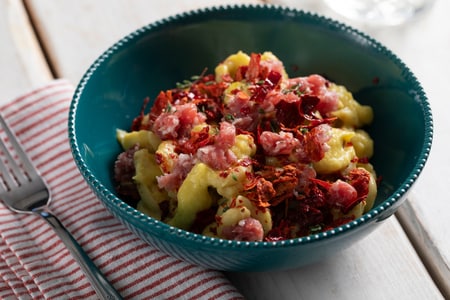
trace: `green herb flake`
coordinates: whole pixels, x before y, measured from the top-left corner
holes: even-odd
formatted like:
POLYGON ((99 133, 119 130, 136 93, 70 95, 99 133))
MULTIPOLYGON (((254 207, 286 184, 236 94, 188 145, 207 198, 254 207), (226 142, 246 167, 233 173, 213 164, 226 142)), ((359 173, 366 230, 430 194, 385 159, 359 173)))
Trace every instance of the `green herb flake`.
POLYGON ((302 84, 298 83, 288 88, 281 90, 282 94, 294 93, 295 95, 299 96, 299 97, 303 95, 307 92, 305 88, 303 88, 302 84))
POLYGON ((195 82, 201 79, 201 76, 197 75, 193 75, 195 76, 191 76, 190 80, 188 80, 186 79, 181 82, 177 82, 176 84, 176 88, 181 89, 187 89, 191 87, 195 82))
POLYGON ((316 224, 316 225, 310 227, 310 232, 312 233, 316 233, 322 231, 322 226, 320 224, 316 224))
POLYGON ((225 116, 225 120, 228 121, 233 121, 235 119, 233 115, 231 114, 226 114, 225 116))
POLYGON ((306 128, 301 128, 300 131, 303 135, 304 134, 308 133, 309 130, 306 128))

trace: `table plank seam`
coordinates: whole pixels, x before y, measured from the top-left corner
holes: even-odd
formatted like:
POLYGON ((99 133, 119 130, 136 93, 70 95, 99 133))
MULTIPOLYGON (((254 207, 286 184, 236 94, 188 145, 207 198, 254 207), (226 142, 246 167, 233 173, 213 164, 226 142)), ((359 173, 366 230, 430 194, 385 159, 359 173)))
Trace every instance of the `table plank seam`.
POLYGON ((398 210, 395 215, 411 243, 437 287, 446 299, 450 299, 450 286, 448 282, 450 278, 450 269, 421 222, 414 211, 409 199, 407 199, 398 210))
POLYGON ((55 65, 52 61, 49 49, 46 45, 43 38, 42 31, 38 28, 36 20, 37 16, 33 12, 32 4, 31 4, 26 0, 22 0, 22 3, 30 24, 32 32, 34 35, 49 69, 52 78, 56 79, 61 77, 55 65))

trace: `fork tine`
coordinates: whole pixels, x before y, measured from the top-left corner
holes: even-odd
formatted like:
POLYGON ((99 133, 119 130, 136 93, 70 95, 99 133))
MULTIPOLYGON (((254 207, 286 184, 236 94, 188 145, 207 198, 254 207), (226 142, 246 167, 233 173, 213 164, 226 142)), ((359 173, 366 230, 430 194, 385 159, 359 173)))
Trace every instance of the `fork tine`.
POLYGON ((6 123, 4 119, 0 113, 0 124, 7 136, 10 143, 19 159, 20 164, 14 158, 4 142, 5 141, 0 141, 2 151, 6 157, 8 162, 9 168, 15 175, 8 175, 8 166, 2 166, 2 173, 4 174, 4 178, 9 184, 13 184, 15 180, 20 185, 25 182, 30 181, 30 178, 36 171, 32 163, 29 158, 25 153, 22 147, 19 143, 15 135, 10 129, 6 123), (3 170, 5 168, 7 170, 3 170))
MULTIPOLYGON (((7 190, 16 185, 15 180, 8 167, 4 161, 4 157, 0 157, 0 167, 1 177, 4 182, 2 182, 2 185, 5 185, 5 190, 7 190)), ((1 153, 9 157, 7 158, 8 160, 10 155, 6 148, 6 146, 3 141, 4 140, 0 139, 0 147, 1 153)))

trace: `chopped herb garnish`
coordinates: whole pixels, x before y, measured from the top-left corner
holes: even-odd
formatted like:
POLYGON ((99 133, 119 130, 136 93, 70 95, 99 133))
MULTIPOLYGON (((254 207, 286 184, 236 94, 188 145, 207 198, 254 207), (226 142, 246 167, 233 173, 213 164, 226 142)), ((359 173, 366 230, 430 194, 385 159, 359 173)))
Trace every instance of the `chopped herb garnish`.
POLYGON ((199 80, 202 78, 200 75, 195 75, 190 77, 190 80, 188 80, 186 79, 181 82, 177 82, 176 84, 176 88, 181 89, 187 89, 191 87, 193 85, 199 80))
POLYGON ((186 89, 190 87, 191 85, 192 87, 192 82, 185 80, 184 81, 180 83, 181 82, 177 82, 176 85, 176 87, 179 89, 186 89))
POLYGON ((308 91, 304 88, 303 88, 302 84, 298 83, 288 88, 282 90, 281 92, 284 94, 293 93, 299 97, 303 95, 308 91))
POLYGON ((231 114, 226 114, 225 116, 225 120, 228 121, 233 121, 235 119, 233 115, 231 114))
POLYGON ((322 226, 320 224, 316 224, 316 225, 310 227, 310 232, 313 233, 319 232, 322 231, 322 226))

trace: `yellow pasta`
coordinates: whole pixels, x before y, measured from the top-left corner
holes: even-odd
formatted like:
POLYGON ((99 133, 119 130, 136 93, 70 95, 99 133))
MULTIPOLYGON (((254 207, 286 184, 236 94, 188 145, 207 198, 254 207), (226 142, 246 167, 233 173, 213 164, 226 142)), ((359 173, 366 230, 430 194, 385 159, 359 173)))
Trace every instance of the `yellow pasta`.
POLYGON ((373 152, 374 148, 373 141, 370 137, 368 133, 363 130, 359 129, 355 131, 355 135, 351 138, 351 142, 355 150, 355 153, 357 157, 362 158, 369 158, 373 156, 373 152))
POLYGON ((246 180, 246 174, 249 170, 242 166, 235 167, 224 177, 222 172, 218 172, 212 169, 203 163, 197 163, 189 173, 179 189, 177 196, 177 208, 173 217, 168 222, 169 224, 179 228, 188 229, 195 220, 197 213, 210 208, 215 203, 209 189, 214 188, 217 193, 227 199, 235 198, 243 189, 243 185, 246 180))
POLYGON ((163 190, 159 189, 156 177, 162 175, 162 173, 155 160, 154 154, 149 153, 147 149, 142 149, 134 152, 134 162, 136 173, 133 178, 137 186, 141 199, 137 208, 150 216, 161 221, 161 211, 159 204, 167 199, 167 193, 163 190))
MULTIPOLYGON (((215 68, 216 81, 222 81, 224 75, 229 75, 234 79, 236 72, 240 67, 249 65, 250 60, 250 56, 242 51, 239 51, 235 54, 233 54, 228 57, 221 63, 215 68)), ((281 75, 285 78, 289 78, 283 66, 281 61, 271 52, 267 51, 261 54, 261 61, 266 62, 271 65, 280 65, 281 75)))
POLYGON ((267 51, 261 54, 261 60, 263 63, 265 62, 272 67, 277 65, 280 66, 279 70, 280 70, 282 77, 286 79, 288 78, 288 75, 285 69, 284 68, 282 62, 271 52, 267 51))
POLYGON ((119 129, 116 132, 117 138, 121 145, 123 149, 127 150, 136 144, 139 144, 140 147, 145 148, 151 151, 151 152, 155 152, 161 142, 161 140, 156 134, 151 131, 146 130, 142 130, 129 132, 119 129))
POLYGON ((355 150, 351 143, 352 138, 355 136, 355 132, 351 130, 342 129, 338 128, 332 128, 332 132, 331 139, 327 143, 330 148, 326 153, 325 151, 325 157, 321 160, 313 164, 316 171, 320 174, 328 174, 336 172, 344 169, 349 166, 352 160, 356 155, 355 150))
POLYGON ((245 97, 250 98, 250 90, 249 92, 248 87, 245 83, 241 82, 234 82, 229 85, 229 86, 224 92, 224 97, 223 102, 226 106, 227 105, 233 100, 235 96, 234 95, 236 91, 240 91, 241 93, 241 97, 245 97))
POLYGON ((228 209, 220 215, 220 221, 216 228, 218 237, 223 236, 223 229, 228 227, 235 226, 242 220, 251 217, 251 213, 250 211, 247 207, 243 206, 239 206, 239 207, 230 208, 228 209))
MULTIPOLYGON (((272 220, 270 212, 268 209, 262 209, 258 208, 247 198, 241 195, 240 195, 234 199, 230 200, 226 203, 219 206, 217 215, 221 216, 223 225, 229 225, 229 222, 224 222, 224 214, 230 210, 235 209, 246 208, 249 212, 251 217, 257 219, 261 224, 265 233, 268 233, 272 228, 272 220), (235 206, 234 207, 226 209, 231 206, 235 206), (224 210, 225 213, 221 214, 224 210)), ((237 222, 233 224, 235 226, 237 222)))
POLYGON ((338 208, 333 208, 331 209, 331 213, 333 217, 333 220, 337 220, 345 218, 350 218, 352 219, 361 217, 364 212, 364 209, 366 205, 366 201, 362 201, 351 209, 348 213, 344 213, 338 208))
POLYGON ((155 153, 157 154, 160 162, 160 166, 161 170, 165 173, 169 173, 173 170, 175 162, 178 157, 178 155, 175 150, 176 146, 174 142, 170 140, 168 140, 160 143, 155 153))
POLYGON ((250 60, 250 56, 241 51, 238 52, 238 53, 231 55, 228 57, 220 64, 215 68, 216 80, 217 81, 222 81, 223 76, 225 75, 229 75, 234 78, 236 71, 237 71, 239 67, 248 65, 250 60))
POLYGON ((359 128, 363 126, 371 123, 373 118, 373 111, 371 107, 366 105, 362 105, 357 102, 353 97, 353 96, 345 87, 340 85, 333 84, 330 86, 330 90, 335 91, 339 95, 340 105, 339 109, 333 112, 332 114, 340 119, 343 123, 343 127, 354 128, 359 128))
POLYGON ((368 212, 373 206, 375 202, 377 193, 377 185, 376 178, 374 175, 374 173, 371 173, 370 177, 369 186, 369 191, 367 196, 365 200, 366 204, 364 208, 364 213, 368 212))
POLYGON ((215 222, 209 225, 204 229, 203 234, 209 236, 222 237, 224 228, 236 226, 240 221, 249 218, 253 218, 259 221, 266 235, 272 228, 272 217, 269 209, 262 209, 258 208, 247 198, 239 194, 236 198, 225 201, 218 207, 216 216, 219 218, 219 222, 215 222))
POLYGON ((236 136, 234 145, 232 146, 230 150, 236 155, 238 159, 242 159, 246 157, 250 157, 254 155, 256 152, 256 146, 251 136, 242 134, 236 136))

